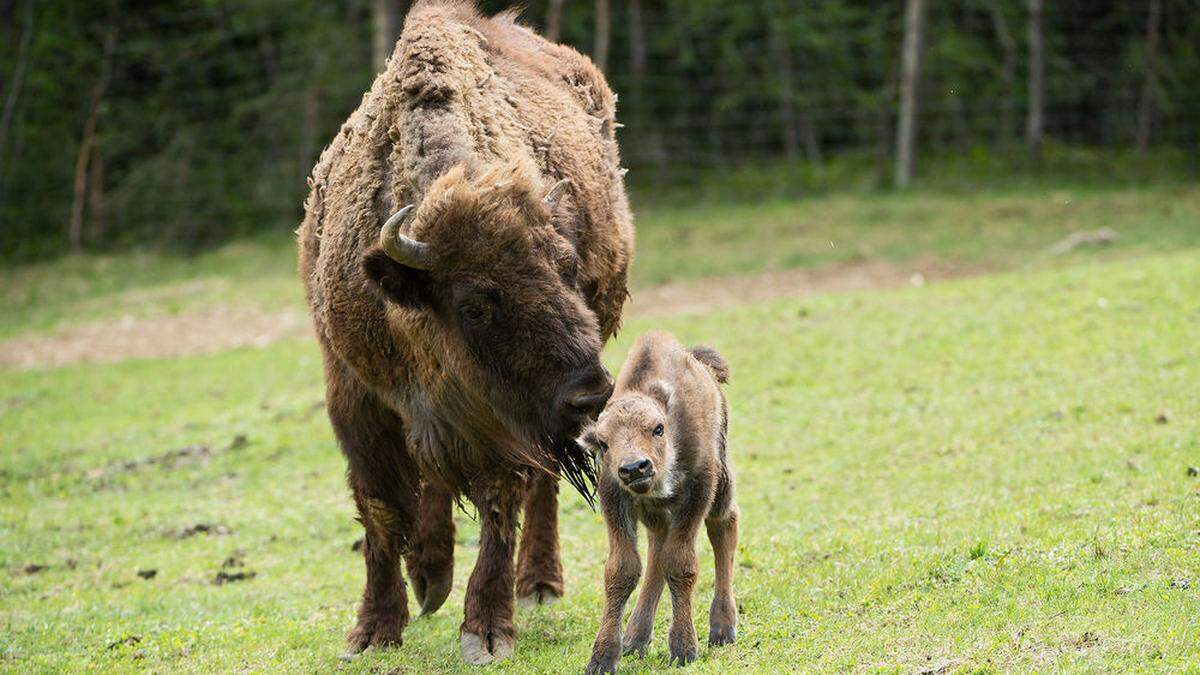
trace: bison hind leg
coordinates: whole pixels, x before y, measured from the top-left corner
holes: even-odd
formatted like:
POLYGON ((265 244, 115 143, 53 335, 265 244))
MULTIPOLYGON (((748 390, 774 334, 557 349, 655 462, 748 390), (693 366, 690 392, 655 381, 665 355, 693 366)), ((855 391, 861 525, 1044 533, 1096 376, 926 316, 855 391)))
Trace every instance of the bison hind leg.
POLYGON ((433 613, 443 605, 451 590, 453 582, 453 563, 455 527, 453 516, 453 495, 444 487, 429 481, 423 483, 418 511, 418 522, 417 535, 404 559, 416 600, 420 606, 422 616, 433 613))
POLYGON ((563 596, 564 588, 557 527, 557 496, 558 488, 556 478, 547 474, 538 474, 528 480, 526 496, 524 500, 524 521, 517 562, 516 594, 520 605, 525 608, 552 604, 563 596))

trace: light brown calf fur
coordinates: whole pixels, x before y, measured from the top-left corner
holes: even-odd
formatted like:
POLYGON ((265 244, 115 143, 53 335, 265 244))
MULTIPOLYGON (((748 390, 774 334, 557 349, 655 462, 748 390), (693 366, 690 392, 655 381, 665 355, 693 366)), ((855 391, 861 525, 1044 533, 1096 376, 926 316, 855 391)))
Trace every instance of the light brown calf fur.
POLYGON ((734 501, 732 476, 726 456, 728 406, 720 385, 728 379, 728 365, 716 351, 706 347, 683 348, 670 334, 652 331, 638 338, 617 380, 614 394, 595 424, 586 431, 581 440, 595 451, 600 466, 599 493, 609 537, 609 553, 605 568, 605 604, 587 673, 614 673, 621 653, 636 652, 643 656, 650 641, 656 608, 665 584, 670 589, 673 615, 668 640, 671 664, 685 665, 696 659, 698 648, 691 605, 697 570, 695 543, 701 524, 705 524, 715 557, 715 590, 710 612, 709 645, 729 644, 735 640, 737 616, 732 587, 733 560, 737 542, 738 509, 734 501), (649 536, 646 578, 622 640, 620 623, 624 606, 639 580, 641 565, 636 546, 637 520, 645 525, 649 536))

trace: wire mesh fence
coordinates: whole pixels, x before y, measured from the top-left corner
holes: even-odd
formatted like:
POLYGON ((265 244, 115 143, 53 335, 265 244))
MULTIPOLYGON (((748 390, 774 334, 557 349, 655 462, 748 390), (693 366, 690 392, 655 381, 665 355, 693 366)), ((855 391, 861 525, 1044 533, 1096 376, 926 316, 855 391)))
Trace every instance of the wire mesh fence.
MULTIPOLYGON (((522 21, 604 61, 605 71, 620 98, 622 152, 635 187, 690 183, 701 173, 768 164, 794 168, 795 174, 852 160, 874 174, 877 185, 891 184, 901 97, 913 96, 917 180, 924 156, 968 152, 988 158, 1027 155, 1031 144, 1141 153, 1166 148, 1194 157, 1200 133, 1200 0, 1049 0, 1035 23, 1040 0, 930 0, 924 10, 919 73, 910 88, 901 67, 905 5, 924 0, 756 0, 533 0, 521 12, 522 21), (1042 119, 1036 139, 1027 132, 1033 114, 1042 119)), ((0 0, 0 211, 2 258, 39 257, 76 247, 99 248, 142 242, 203 246, 244 232, 289 227, 299 217, 307 172, 323 146, 362 97, 378 67, 380 45, 392 44, 401 25, 406 3, 395 0, 228 0, 224 2, 0 0)), ((500 11, 510 2, 480 1, 484 11, 500 11)))

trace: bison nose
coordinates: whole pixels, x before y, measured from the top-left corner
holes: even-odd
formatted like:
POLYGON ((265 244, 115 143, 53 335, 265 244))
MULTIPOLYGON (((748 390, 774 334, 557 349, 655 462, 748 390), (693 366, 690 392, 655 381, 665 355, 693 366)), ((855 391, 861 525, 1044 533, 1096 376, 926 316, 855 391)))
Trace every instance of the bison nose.
POLYGON ((591 418, 597 417, 613 392, 613 380, 606 370, 602 367, 584 376, 571 391, 567 397, 565 403, 570 413, 591 418))
POLYGON ((654 471, 651 460, 643 458, 621 465, 618 469, 618 475, 622 481, 628 484, 653 475, 654 471))
POLYGON ((609 398, 609 393, 593 393, 589 394, 578 395, 569 401, 569 406, 575 411, 590 418, 596 418, 609 398))

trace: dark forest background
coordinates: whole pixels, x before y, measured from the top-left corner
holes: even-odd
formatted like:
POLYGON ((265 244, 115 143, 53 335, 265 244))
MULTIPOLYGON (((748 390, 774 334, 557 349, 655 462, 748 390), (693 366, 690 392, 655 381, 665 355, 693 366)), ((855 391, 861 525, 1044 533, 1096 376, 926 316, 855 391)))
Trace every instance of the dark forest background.
MULTIPOLYGON (((619 93, 623 154, 637 185, 685 185, 699 174, 765 164, 796 171, 856 162, 869 168, 879 187, 906 186, 913 164, 919 182, 923 154, 1011 158, 1035 172, 1043 155, 1066 147, 1145 156, 1166 149, 1194 163, 1200 142, 1200 0, 966 0, 757 0, 529 0, 522 19, 593 55, 619 93), (905 150, 905 99, 912 104, 910 149, 905 150)), ((308 170, 324 145, 370 85, 382 52, 389 53, 405 9, 403 2, 379 0, 0 0, 0 260, 34 260, 74 250, 100 250, 143 244, 193 250, 251 232, 292 229, 299 220, 308 170)), ((483 1, 485 11, 502 10, 509 2, 483 1)))

